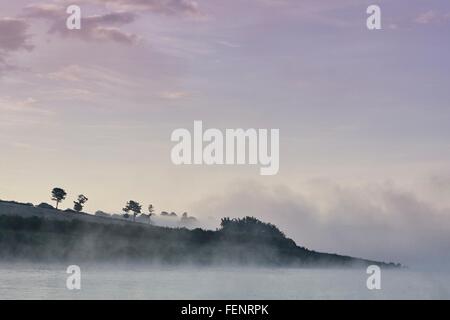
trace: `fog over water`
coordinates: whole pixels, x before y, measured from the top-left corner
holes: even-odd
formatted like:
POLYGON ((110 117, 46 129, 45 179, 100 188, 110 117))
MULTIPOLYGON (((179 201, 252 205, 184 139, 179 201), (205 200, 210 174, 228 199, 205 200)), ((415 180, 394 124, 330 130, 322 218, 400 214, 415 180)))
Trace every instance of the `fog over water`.
MULTIPOLYGON (((387 299, 450 298, 450 89, 450 40, 450 12, 448 0, 377 1, 381 11, 382 30, 367 30, 367 0, 249 0, 245 1, 195 0, 76 0, 82 8, 83 28, 67 30, 67 0, 4 0, 0 2, 0 199, 21 202, 26 205, 0 201, 0 299, 387 299), (170 135, 182 128, 192 133, 192 150, 204 156, 213 139, 196 139, 195 123, 200 120, 204 128, 224 133, 237 128, 280 131, 276 151, 277 175, 261 176, 260 165, 199 165, 177 165, 171 156, 175 144, 170 135), (366 269, 287 268, 280 256, 294 251, 305 263, 312 254, 292 243, 319 252, 401 264, 408 268, 382 270, 382 290, 368 291, 366 269), (249 237, 246 229, 220 233, 221 219, 248 217, 275 225, 292 242, 277 232, 249 237), (132 199, 140 203, 145 214, 133 224, 120 220, 124 205, 132 199), (81 291, 66 290, 68 263, 81 266, 81 291), (57 210, 33 207, 53 200, 50 191, 57 186, 68 194, 57 210), (223 264, 247 259, 256 265, 261 261, 275 262, 284 268, 227 267, 223 264), (86 264, 81 261, 108 261, 158 260, 162 265, 86 264), (81 192, 89 198, 81 214, 66 211, 81 192), (33 261, 70 261, 66 264, 13 263, 9 259, 33 261), (180 265, 181 259, 201 266, 180 265), (112 216, 93 216, 99 210, 112 216), (182 227, 208 230, 173 230, 182 227), (206 261, 217 267, 203 267, 206 261), (44 224, 39 218, 52 220, 44 224), (169 261, 177 265, 162 266, 169 261), (160 214, 166 210, 175 215, 160 214)), ((213 154, 225 160, 232 150, 226 143, 213 154)), ((242 155, 251 163, 250 140, 242 155)), ((258 140, 258 164, 262 146, 258 140)))
POLYGON ((0 267, 0 299, 181 299, 450 299, 450 274, 425 272, 406 269, 398 270, 381 270, 381 290, 368 290, 366 286, 367 274, 364 268, 350 269, 239 268, 232 267, 222 268, 180 267, 132 265, 81 265, 81 290, 67 290, 66 285, 66 265, 54 264, 2 263, 0 267))
MULTIPOLYGON (((317 181, 309 183, 307 191, 299 192, 287 186, 267 186, 253 182, 243 181, 239 184, 233 185, 224 195, 212 196, 198 202, 192 210, 207 227, 213 228, 217 223, 218 217, 228 216, 232 212, 234 216, 250 215, 275 224, 299 245, 318 251, 342 254, 376 260, 398 262, 413 268, 440 270, 450 270, 450 210, 446 201, 437 201, 425 200, 425 192, 413 191, 390 184, 371 184, 363 186, 351 187, 332 183, 328 181, 317 181), (211 220, 203 218, 209 216, 211 220)), ((447 193, 449 188, 441 188, 447 193)))

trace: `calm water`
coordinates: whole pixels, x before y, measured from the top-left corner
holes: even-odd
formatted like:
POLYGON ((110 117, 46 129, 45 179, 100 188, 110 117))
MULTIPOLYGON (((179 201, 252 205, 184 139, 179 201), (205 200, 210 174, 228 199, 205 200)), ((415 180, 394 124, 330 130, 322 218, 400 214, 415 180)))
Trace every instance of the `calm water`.
POLYGON ((231 268, 155 267, 120 265, 81 265, 81 291, 71 291, 66 289, 67 265, 19 264, 4 264, 0 265, 0 299, 450 299, 450 273, 438 273, 416 272, 408 270, 383 270, 381 280, 382 289, 370 291, 366 287, 367 274, 364 269, 299 269, 231 268))

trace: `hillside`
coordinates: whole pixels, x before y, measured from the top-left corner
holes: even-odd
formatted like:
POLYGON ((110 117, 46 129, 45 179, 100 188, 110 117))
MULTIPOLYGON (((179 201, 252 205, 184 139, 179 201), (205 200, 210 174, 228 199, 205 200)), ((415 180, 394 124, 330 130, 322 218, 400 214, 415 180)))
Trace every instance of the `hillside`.
POLYGON ((24 260, 51 261, 126 261, 174 264, 185 263, 206 265, 217 264, 288 266, 302 266, 306 267, 325 266, 347 266, 375 264, 387 267, 395 267, 400 265, 389 264, 334 254, 320 253, 299 246, 292 240, 288 238, 275 226, 250 217, 242 219, 222 219, 221 227, 215 231, 210 231, 199 229, 174 228, 160 227, 115 219, 49 209, 37 208, 33 206, 7 202, 0 202, 0 259, 7 260, 15 259, 24 260))

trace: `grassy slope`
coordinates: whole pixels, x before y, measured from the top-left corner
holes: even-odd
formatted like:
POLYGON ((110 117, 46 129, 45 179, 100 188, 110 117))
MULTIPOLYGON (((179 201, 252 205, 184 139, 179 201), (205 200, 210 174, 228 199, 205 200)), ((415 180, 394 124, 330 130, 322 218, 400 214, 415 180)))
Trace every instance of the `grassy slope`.
POLYGON ((283 266, 340 266, 376 264, 382 266, 393 266, 395 265, 337 255, 314 252, 298 246, 274 226, 251 218, 239 221, 230 220, 222 229, 216 231, 177 229, 122 222, 112 222, 107 219, 94 219, 54 210, 50 213, 34 207, 18 208, 15 214, 5 206, 0 206, 0 259, 52 260, 63 261, 73 260, 94 261, 115 261, 119 260, 170 263, 221 264, 240 264, 283 266), (28 214, 17 214, 18 210, 28 214))

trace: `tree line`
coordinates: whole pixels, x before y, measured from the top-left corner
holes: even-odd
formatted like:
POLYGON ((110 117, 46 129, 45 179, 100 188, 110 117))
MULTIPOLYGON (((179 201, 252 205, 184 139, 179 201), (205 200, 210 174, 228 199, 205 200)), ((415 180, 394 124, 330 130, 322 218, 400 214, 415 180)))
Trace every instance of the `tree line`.
MULTIPOLYGON (((147 212, 143 213, 142 206, 139 202, 132 200, 127 201, 125 207, 121 210, 124 212, 123 217, 127 219, 131 218, 135 223, 137 215, 145 216, 148 220, 149 225, 151 222, 151 216, 153 216, 155 211, 153 204, 149 204, 147 208, 147 212)), ((51 199, 56 202, 56 209, 58 209, 59 204, 66 199, 67 193, 64 189, 57 187, 52 189, 51 195, 51 199)), ((81 212, 83 210, 84 206, 89 199, 84 195, 80 194, 74 202, 73 210, 77 212, 81 212)), ((173 212, 169 213, 165 211, 161 211, 161 216, 177 217, 176 213, 173 212)), ((182 218, 187 219, 188 217, 187 212, 183 212, 182 218)))

